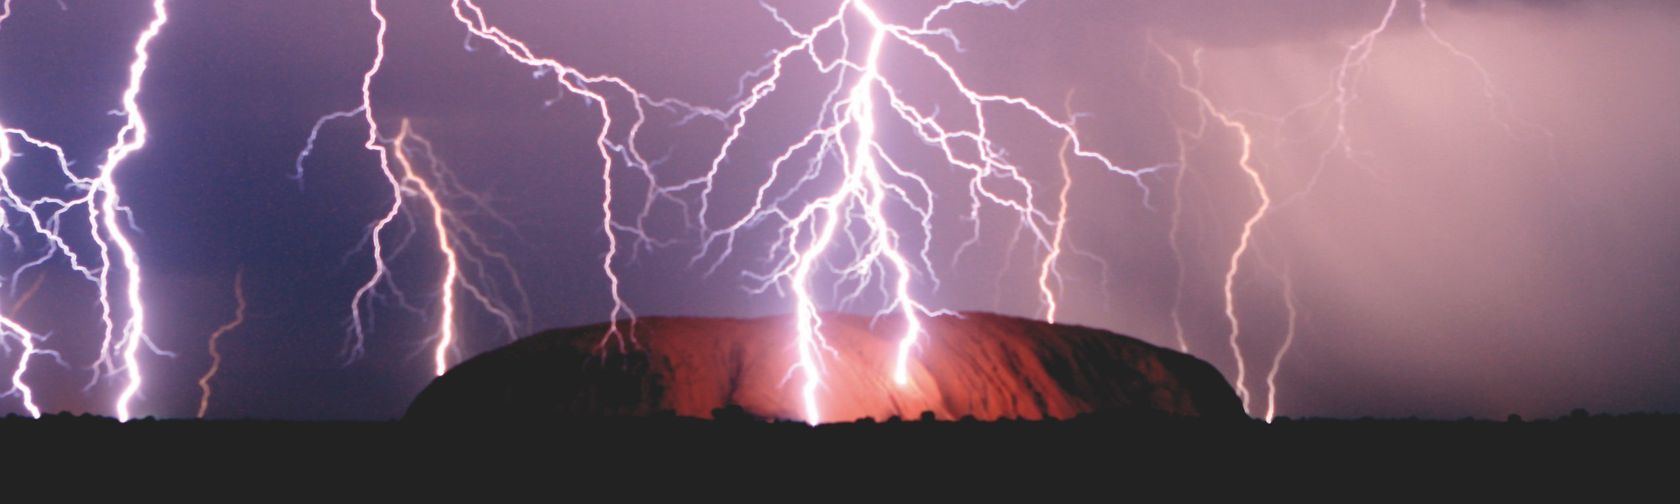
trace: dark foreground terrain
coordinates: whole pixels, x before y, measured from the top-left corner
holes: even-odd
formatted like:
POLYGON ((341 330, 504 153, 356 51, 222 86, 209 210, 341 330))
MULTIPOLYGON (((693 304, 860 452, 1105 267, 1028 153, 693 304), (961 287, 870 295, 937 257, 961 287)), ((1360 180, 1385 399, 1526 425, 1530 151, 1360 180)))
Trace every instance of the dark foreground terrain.
POLYGON ((487 474, 528 484, 559 485, 694 478, 715 486, 757 481, 826 483, 834 491, 858 492, 890 483, 964 482, 968 485, 1052 485, 1058 488, 1123 488, 1171 483, 1200 491, 1247 490, 1232 483, 1293 486, 1372 481, 1403 482, 1371 490, 1382 493, 1496 480, 1531 492, 1557 486, 1601 485, 1622 491, 1673 479, 1680 454, 1680 415, 1573 416, 1536 421, 1280 420, 1275 423, 1087 415, 1062 421, 899 420, 808 426, 801 423, 760 421, 737 409, 714 411, 715 421, 666 415, 525 422, 420 423, 412 422, 319 423, 143 420, 122 424, 103 417, 0 418, 0 446, 11 478, 73 470, 137 472, 159 478, 213 475, 237 479, 370 482, 384 474, 406 479, 429 474, 487 474))
POLYGON ((711 502, 751 493, 793 502, 904 501, 903 488, 924 488, 933 503, 963 500, 1046 502, 1083 501, 1198 502, 1209 494, 1267 501, 1318 493, 1346 502, 1391 501, 1396 495, 1462 501, 1466 486, 1488 488, 1479 500, 1510 502, 1513 493, 1554 495, 1554 488, 1587 488, 1593 502, 1641 499, 1668 502, 1680 462, 1680 415, 1574 415, 1533 421, 1307 420, 1252 421, 1242 413, 1240 401, 1213 367, 1187 355, 1107 332, 983 314, 966 314, 929 323, 930 347, 905 388, 881 378, 894 343, 865 318, 833 316, 826 327, 835 346, 853 351, 827 370, 832 386, 825 415, 858 421, 819 425, 764 419, 799 416, 793 395, 774 386, 791 364, 771 341, 784 333, 779 318, 747 320, 648 318, 638 327, 640 350, 599 359, 601 325, 545 332, 464 362, 426 388, 400 422, 305 422, 141 420, 124 424, 103 417, 58 415, 42 419, 0 418, 0 482, 16 487, 103 490, 111 475, 137 482, 112 488, 170 499, 214 485, 234 485, 230 500, 266 502, 277 492, 333 502, 348 500, 341 487, 371 487, 378 503, 419 491, 423 501, 551 501, 599 491, 613 498, 586 502, 649 502, 651 493, 679 493, 682 501, 711 502), (29 484, 66 474, 88 484, 70 488, 29 484), (1353 492, 1326 492, 1351 484, 1353 492))

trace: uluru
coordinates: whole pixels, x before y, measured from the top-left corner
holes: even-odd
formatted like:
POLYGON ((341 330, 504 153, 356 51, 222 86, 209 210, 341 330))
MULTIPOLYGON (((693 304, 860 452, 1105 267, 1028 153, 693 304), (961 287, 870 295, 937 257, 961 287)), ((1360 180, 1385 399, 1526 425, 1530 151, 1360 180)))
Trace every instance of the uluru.
MULTIPOLYGON (((1214 366, 1189 355, 1102 330, 982 313, 965 313, 924 319, 926 331, 905 385, 894 384, 890 374, 900 319, 840 314, 825 315, 822 328, 831 349, 823 357, 823 387, 817 392, 824 422, 932 415, 942 420, 1066 419, 1096 412, 1178 418, 1247 419, 1238 397, 1214 366)), ((789 374, 795 360, 792 317, 748 319, 649 317, 634 322, 634 342, 621 351, 615 343, 602 347, 605 324, 546 331, 474 357, 434 380, 412 403, 404 419, 418 421, 518 420, 557 417, 643 416, 667 414, 708 419, 721 408, 736 409, 761 419, 804 420, 797 378, 789 374)))

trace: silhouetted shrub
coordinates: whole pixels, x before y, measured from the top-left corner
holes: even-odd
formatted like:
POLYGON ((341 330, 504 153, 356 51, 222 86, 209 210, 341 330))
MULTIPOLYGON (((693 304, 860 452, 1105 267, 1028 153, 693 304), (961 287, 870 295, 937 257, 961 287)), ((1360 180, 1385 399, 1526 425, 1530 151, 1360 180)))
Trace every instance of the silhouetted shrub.
POLYGON ((759 420, 745 410, 742 406, 735 404, 730 404, 713 410, 712 414, 714 421, 729 423, 744 423, 755 422, 759 420))

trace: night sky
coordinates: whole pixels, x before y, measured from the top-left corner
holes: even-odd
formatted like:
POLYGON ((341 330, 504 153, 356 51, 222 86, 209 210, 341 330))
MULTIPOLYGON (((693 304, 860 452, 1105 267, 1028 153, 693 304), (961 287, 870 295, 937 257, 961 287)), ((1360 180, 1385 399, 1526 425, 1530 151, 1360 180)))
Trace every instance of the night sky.
MULTIPOLYGON (((1404 0, 1356 73, 1345 116, 1328 100, 1349 47, 1382 21, 1389 1, 1032 1, 1013 9, 964 5, 937 18, 962 40, 927 39, 977 91, 1023 96, 1066 120, 1064 102, 1075 112, 1083 145, 1131 168, 1168 166, 1135 180, 1075 161, 1062 274, 1059 322, 1100 327, 1175 349, 1180 330, 1193 353, 1235 377, 1221 282, 1241 228, 1260 200, 1238 163, 1242 142, 1180 85, 1180 75, 1251 130, 1253 162, 1275 201, 1256 229, 1233 289, 1251 390, 1259 393, 1296 308, 1294 343, 1276 376, 1278 413, 1293 416, 1547 416, 1582 407, 1595 411, 1680 411, 1680 206, 1670 201, 1680 184, 1679 10, 1666 1, 1433 0, 1426 11, 1439 41, 1419 23, 1418 2, 1404 0)), ((243 268, 249 319, 220 342, 224 358, 209 411, 212 418, 381 419, 396 417, 433 375, 427 338, 434 329, 440 264, 424 205, 409 205, 386 239, 410 244, 388 261, 412 311, 390 296, 374 303, 365 356, 349 363, 344 353, 352 296, 373 270, 362 238, 393 197, 357 119, 327 122, 299 182, 294 162, 319 116, 355 107, 374 51, 375 21, 362 1, 173 0, 139 99, 152 137, 118 175, 146 278, 149 335, 174 357, 147 354, 139 415, 192 416, 210 332, 234 316, 233 279, 243 268)), ((490 283, 524 286, 517 333, 603 322, 613 308, 604 274, 598 108, 467 34, 444 0, 387 1, 387 58, 371 89, 380 129, 390 137, 406 117, 465 191, 445 203, 508 262, 486 269, 490 283)), ((618 75, 649 95, 720 108, 736 101, 741 78, 793 39, 765 8, 753 1, 480 1, 491 21, 547 56, 592 74, 618 75)), ((124 121, 116 115, 135 38, 152 16, 147 1, 13 0, 0 29, 0 123, 62 145, 83 176, 94 172, 124 121)), ((974 232, 964 178, 899 123, 879 133, 902 164, 929 179, 935 210, 929 257, 941 283, 919 276, 911 288, 931 307, 1044 317, 1037 281, 1044 250, 1022 237, 1018 218, 996 205, 983 206, 977 245, 961 248, 974 232)), ((697 192, 655 202, 645 226, 658 247, 626 246, 615 262, 625 299, 638 315, 755 316, 790 313, 793 302, 776 289, 754 294, 751 273, 765 273, 774 226, 749 229, 710 275, 714 252, 698 263, 697 192)), ((122 380, 90 381, 102 334, 95 288, 59 258, 5 281, 0 312, 47 337, 40 345, 62 356, 32 358, 27 379, 44 410, 109 414, 122 380)), ((776 155, 812 124, 834 80, 798 58, 723 162, 708 217, 739 219, 776 155)), ((704 175, 728 130, 719 121, 654 110, 639 142, 662 184, 704 175)), ((993 136, 1036 187, 1032 202, 1054 217, 1062 178, 1056 155, 1062 136, 1018 110, 997 109, 993 136)), ((916 102, 961 115, 937 69, 902 47, 887 47, 882 70, 916 102)), ((7 136, 19 155, 5 169, 15 188, 30 195, 71 194, 48 154, 7 136)), ((467 304, 458 320, 463 358, 505 344, 512 337, 487 313, 467 304)), ((634 216, 646 201, 647 179, 621 162, 614 169, 616 213, 634 216)), ((836 9, 836 2, 771 2, 792 25, 806 30, 836 9)), ((914 24, 939 2, 876 0, 888 20, 914 24)), ((0 248, 0 272, 40 258, 45 241, 23 232, 22 249, 0 248)), ((884 302, 873 286, 847 310, 873 313, 884 302)), ((905 207, 894 207, 893 224, 920 229, 905 207)), ((16 395, 0 399, 0 414, 24 412, 16 395)), ((13 340, 1 370, 9 377, 19 348, 13 340)), ((841 309, 824 288, 825 309, 841 309)), ((14 230, 26 221, 8 208, 14 230)))

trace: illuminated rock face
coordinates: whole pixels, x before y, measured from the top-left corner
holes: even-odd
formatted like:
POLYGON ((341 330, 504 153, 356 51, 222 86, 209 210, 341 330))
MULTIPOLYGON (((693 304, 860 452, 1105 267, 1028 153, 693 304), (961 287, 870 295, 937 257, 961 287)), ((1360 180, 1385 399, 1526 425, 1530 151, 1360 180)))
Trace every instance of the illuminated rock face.
MULTIPOLYGON (((898 320, 887 318, 874 322, 864 316, 828 315, 822 328, 833 353, 824 353, 824 388, 819 394, 822 422, 915 417, 931 410, 940 419, 1067 418, 1090 412, 1125 412, 1184 417, 1244 418, 1239 400, 1217 369, 1191 356, 1104 331, 987 314, 925 319, 927 331, 907 386, 893 384, 891 374, 898 320)), ((685 416, 710 417, 714 409, 734 404, 759 417, 804 420, 797 379, 787 379, 794 357, 792 317, 754 319, 642 318, 635 328, 641 348, 622 355, 611 345, 605 359, 595 349, 605 329, 602 325, 543 332, 464 362, 426 387, 406 414, 411 419, 526 419, 553 416, 648 415, 666 411, 685 416)))

